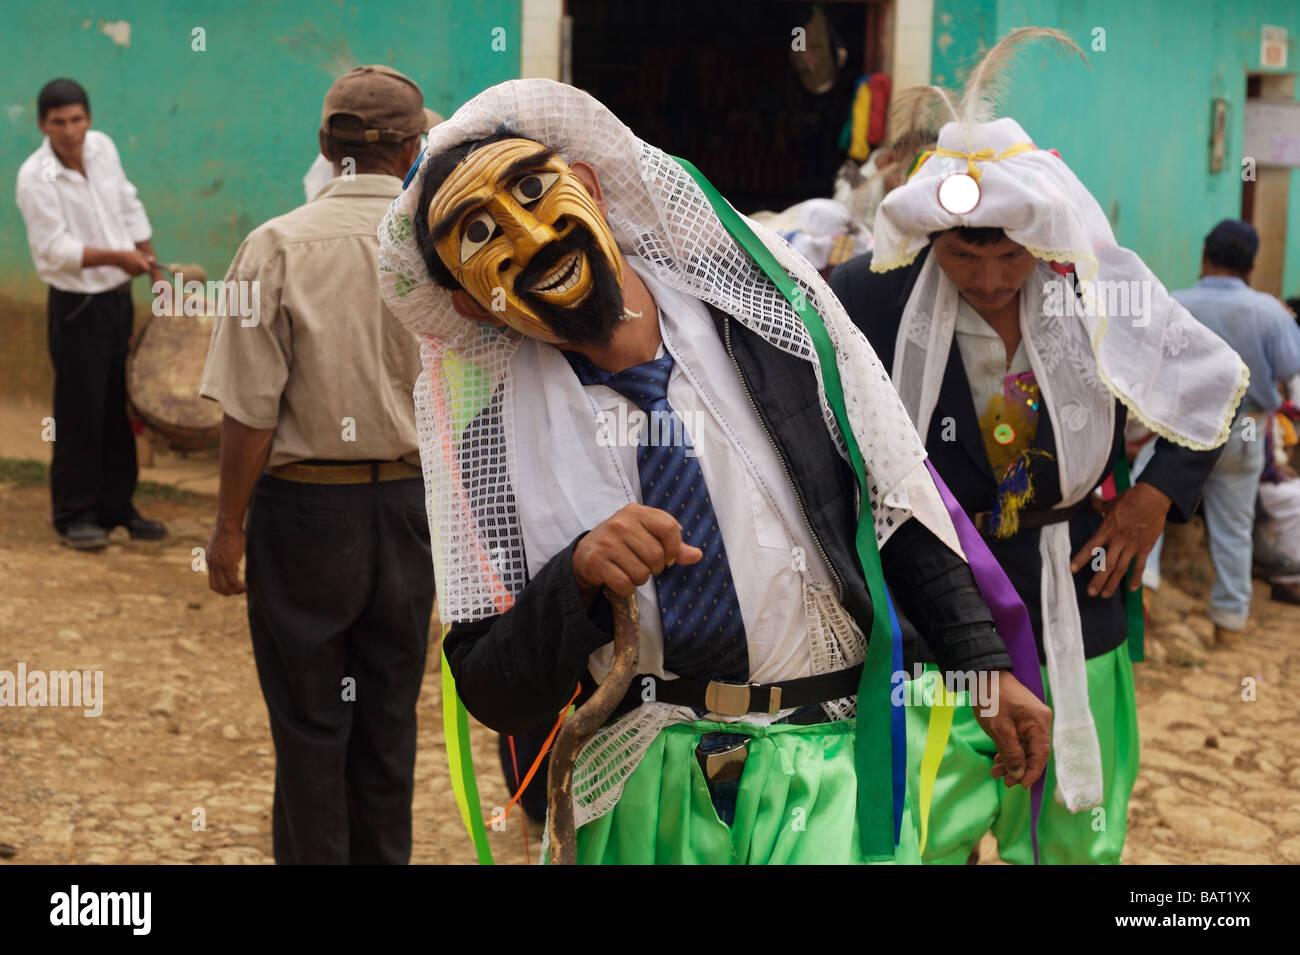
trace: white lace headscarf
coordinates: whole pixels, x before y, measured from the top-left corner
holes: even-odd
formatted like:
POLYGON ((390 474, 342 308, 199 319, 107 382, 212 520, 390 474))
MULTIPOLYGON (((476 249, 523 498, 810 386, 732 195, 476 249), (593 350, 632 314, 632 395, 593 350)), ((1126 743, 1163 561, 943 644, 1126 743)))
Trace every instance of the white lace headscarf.
MULTIPOLYGON (((1005 118, 985 123, 947 123, 940 132, 937 153, 923 162, 907 183, 887 195, 876 215, 872 271, 882 272, 910 264, 936 232, 960 226, 998 227, 1041 261, 1021 290, 1021 330, 1030 362, 1055 429, 1063 508, 1082 500, 1109 469, 1116 397, 1147 427, 1176 444, 1202 451, 1225 442, 1250 376, 1245 365, 1228 346, 1181 307, 1135 253, 1118 245, 1100 206, 1062 159, 1046 149, 1014 150, 1032 142, 1016 121, 1005 118), (974 153, 981 189, 978 204, 967 214, 952 214, 939 203, 939 185, 947 175, 968 173, 974 153), (1068 280, 1047 265, 1072 262, 1081 281, 1082 305, 1068 280)), ((1043 638, 1054 705, 1054 748, 1059 798, 1075 811, 1100 803, 1102 795, 1100 751, 1088 703, 1080 617, 1071 574, 1068 523, 1058 521, 1041 529, 1043 638)), ((920 271, 899 328, 892 378, 920 434, 927 434, 953 340, 959 292, 931 254, 920 271)))

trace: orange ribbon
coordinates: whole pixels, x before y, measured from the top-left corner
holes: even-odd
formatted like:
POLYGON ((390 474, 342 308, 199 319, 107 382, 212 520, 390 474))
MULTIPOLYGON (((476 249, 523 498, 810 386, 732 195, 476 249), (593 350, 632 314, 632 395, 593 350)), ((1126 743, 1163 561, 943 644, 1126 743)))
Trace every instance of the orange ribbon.
POLYGON ((561 725, 568 714, 571 706, 581 692, 580 682, 570 700, 563 708, 556 723, 544 743, 540 752, 527 772, 517 791, 507 804, 502 813, 491 817, 488 821, 488 825, 494 825, 507 819, 511 809, 520 799, 538 770, 543 759, 548 752, 556 736, 561 725))

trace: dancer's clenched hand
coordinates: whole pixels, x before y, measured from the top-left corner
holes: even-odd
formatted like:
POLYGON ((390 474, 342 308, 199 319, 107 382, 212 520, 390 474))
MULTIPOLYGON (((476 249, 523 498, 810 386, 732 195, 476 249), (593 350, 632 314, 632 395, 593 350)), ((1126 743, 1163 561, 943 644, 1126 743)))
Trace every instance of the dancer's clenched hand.
POLYGON ((628 504, 583 537, 574 551, 573 570, 580 595, 588 604, 603 587, 620 596, 629 596, 652 576, 675 564, 690 565, 702 559, 703 551, 682 541, 680 523, 665 510, 637 504, 628 504))
POLYGON ((974 702, 972 706, 977 722, 999 749, 990 773, 993 778, 1003 778, 1008 789, 1017 784, 1030 788, 1045 771, 1051 748, 1051 710, 1008 671, 997 671, 996 694, 991 707, 974 702))
POLYGON ((1163 530, 1172 499, 1151 485, 1140 481, 1103 506, 1104 519, 1101 526, 1072 559, 1070 572, 1075 573, 1091 564, 1096 548, 1100 548, 1104 561, 1101 569, 1096 571, 1088 586, 1088 595, 1109 598, 1116 590, 1133 561, 1132 589, 1136 590, 1140 585, 1147 557, 1163 530))

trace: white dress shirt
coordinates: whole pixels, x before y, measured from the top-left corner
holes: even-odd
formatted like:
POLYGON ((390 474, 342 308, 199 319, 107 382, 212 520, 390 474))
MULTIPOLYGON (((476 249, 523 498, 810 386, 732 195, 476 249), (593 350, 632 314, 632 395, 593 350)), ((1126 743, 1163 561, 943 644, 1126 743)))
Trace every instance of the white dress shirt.
MULTIPOLYGON (((664 345, 675 357, 667 391, 668 403, 688 427, 722 535, 746 631, 752 682, 769 683, 812 675, 808 609, 805 605, 804 573, 815 588, 832 588, 831 577, 802 515, 801 507, 780 460, 752 409, 742 383, 716 332, 704 303, 659 283, 636 257, 628 260, 649 288, 658 305, 664 345)), ((591 385, 586 388, 609 424, 614 450, 639 503, 640 491, 635 445, 619 433, 620 405, 625 406, 622 420, 638 409, 619 393, 604 385, 591 385)), ((661 659, 640 661, 640 672, 664 673, 661 659)), ((660 632, 658 613, 642 614, 642 628, 660 632)))
POLYGON ((303 185, 306 201, 310 202, 334 176, 332 163, 319 152, 303 178, 303 185))
POLYGON ((983 416, 992 398, 996 395, 1004 394, 1004 378, 1009 375, 1017 375, 1031 370, 1023 337, 1008 363, 1005 344, 1001 337, 964 299, 959 297, 954 333, 968 381, 977 419, 983 416))
POLYGON ((115 145, 107 135, 91 128, 86 134, 83 149, 84 176, 62 164, 47 139, 21 166, 17 177, 16 200, 26 225, 32 257, 41 280, 59 290, 77 293, 100 293, 114 288, 131 279, 129 274, 116 266, 81 267, 85 246, 114 250, 131 250, 152 236, 150 224, 136 189, 125 176, 115 145))

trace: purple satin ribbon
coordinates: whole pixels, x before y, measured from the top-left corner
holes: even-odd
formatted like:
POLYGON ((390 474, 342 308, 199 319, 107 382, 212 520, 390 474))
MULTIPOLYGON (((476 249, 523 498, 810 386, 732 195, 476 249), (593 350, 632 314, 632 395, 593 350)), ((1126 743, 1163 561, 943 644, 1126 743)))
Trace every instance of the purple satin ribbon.
MULTIPOLYGON (((927 458, 926 464, 953 523, 980 592, 992 614, 997 631, 1005 643, 1012 662, 1012 674, 1042 701, 1045 697, 1036 643, 1027 610, 1003 570, 989 550, 985 542, 934 467, 927 458)), ((1044 791, 1045 772, 1031 787, 1031 832, 1035 863, 1039 860, 1037 829, 1044 791)))

